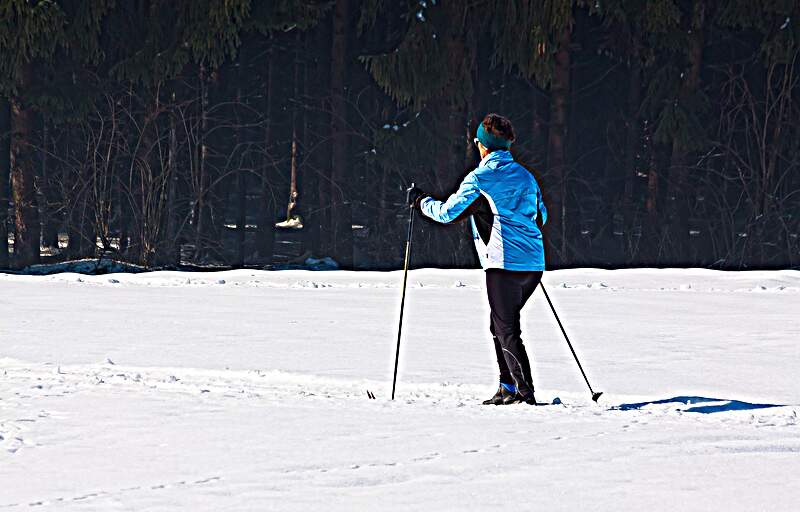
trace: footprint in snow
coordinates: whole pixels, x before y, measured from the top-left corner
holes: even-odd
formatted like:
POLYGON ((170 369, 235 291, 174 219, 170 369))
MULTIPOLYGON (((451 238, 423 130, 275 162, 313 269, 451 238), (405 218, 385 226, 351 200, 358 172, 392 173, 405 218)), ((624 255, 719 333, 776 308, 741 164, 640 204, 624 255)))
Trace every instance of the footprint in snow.
POLYGON ((428 454, 418 457, 412 459, 412 462, 425 462, 433 460, 438 458, 441 456, 438 452, 435 452, 428 454))

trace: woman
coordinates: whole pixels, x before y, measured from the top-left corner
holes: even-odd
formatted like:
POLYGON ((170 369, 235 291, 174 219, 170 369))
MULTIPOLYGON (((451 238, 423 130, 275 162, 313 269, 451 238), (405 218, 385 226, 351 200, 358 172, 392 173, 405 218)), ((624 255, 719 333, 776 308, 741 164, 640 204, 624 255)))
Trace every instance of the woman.
POLYGON ((542 234, 537 224, 538 217, 543 225, 547 216, 540 189, 534 177, 526 168, 515 162, 509 149, 515 138, 511 122, 505 117, 495 114, 488 114, 479 125, 475 142, 480 152, 481 160, 477 168, 466 176, 456 192, 445 201, 436 200, 417 189, 414 203, 426 217, 441 223, 451 223, 470 216, 473 236, 481 264, 485 270, 487 294, 491 311, 490 330, 493 336, 499 370, 500 384, 496 394, 483 404, 503 405, 522 402, 535 405, 534 389, 529 360, 521 338, 520 311, 539 283, 545 268, 542 234))

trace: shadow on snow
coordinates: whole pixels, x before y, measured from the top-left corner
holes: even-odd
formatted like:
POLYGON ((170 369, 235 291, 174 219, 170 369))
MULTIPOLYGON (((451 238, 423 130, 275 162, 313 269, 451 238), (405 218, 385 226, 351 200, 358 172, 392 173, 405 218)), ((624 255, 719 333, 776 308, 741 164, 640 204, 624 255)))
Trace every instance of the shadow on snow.
POLYGON ((678 403, 691 406, 682 410, 685 412, 693 412, 707 414, 720 412, 749 410, 776 407, 780 407, 783 405, 775 404, 761 404, 751 403, 734 400, 723 399, 692 396, 680 396, 667 399, 646 402, 623 404, 610 408, 613 410, 638 410, 650 405, 660 405, 665 404, 678 403))

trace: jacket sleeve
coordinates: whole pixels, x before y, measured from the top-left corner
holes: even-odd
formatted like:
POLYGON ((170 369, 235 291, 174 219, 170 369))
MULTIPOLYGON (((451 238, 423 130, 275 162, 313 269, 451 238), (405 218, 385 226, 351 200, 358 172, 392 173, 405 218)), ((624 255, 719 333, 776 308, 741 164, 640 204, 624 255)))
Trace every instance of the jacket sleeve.
POLYGON ((540 214, 541 222, 541 226, 545 225, 547 218, 547 213, 548 215, 547 209, 544 203, 542 194, 541 189, 537 187, 537 196, 538 210, 540 214))
POLYGON ((440 223, 449 223, 453 221, 457 218, 480 196, 480 192, 476 178, 473 171, 466 176, 459 187, 460 188, 444 202, 436 200, 431 197, 427 197, 422 200, 420 204, 420 210, 426 216, 440 223))

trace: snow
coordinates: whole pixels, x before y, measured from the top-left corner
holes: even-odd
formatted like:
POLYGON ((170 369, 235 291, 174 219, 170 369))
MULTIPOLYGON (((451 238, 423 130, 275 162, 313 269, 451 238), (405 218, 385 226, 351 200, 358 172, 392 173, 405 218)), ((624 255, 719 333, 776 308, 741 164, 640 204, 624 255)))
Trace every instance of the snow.
POLYGON ((509 507, 525 510, 795 510, 800 496, 800 449, 798 357, 800 271, 728 272, 703 270, 570 270, 545 273, 544 282, 595 390, 605 392, 594 404, 540 290, 523 312, 523 337, 533 358, 538 399, 560 398, 564 405, 487 407, 478 404, 496 390, 496 378, 481 271, 423 269, 410 272, 396 401, 389 401, 402 276, 400 272, 231 271, 214 273, 158 272, 91 276, 65 273, 46 276, 0 275, 0 510, 462 510, 485 510, 509 507))

